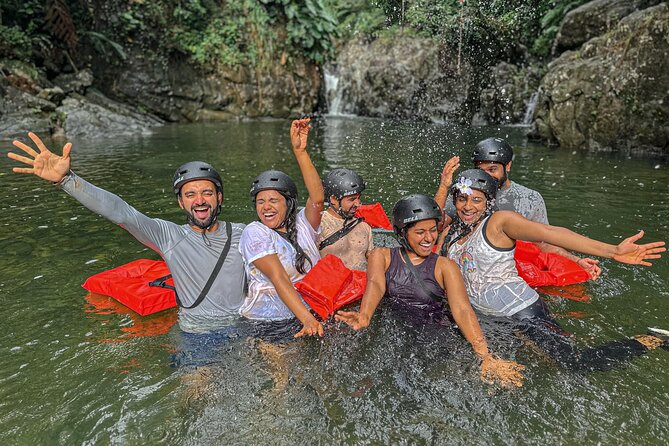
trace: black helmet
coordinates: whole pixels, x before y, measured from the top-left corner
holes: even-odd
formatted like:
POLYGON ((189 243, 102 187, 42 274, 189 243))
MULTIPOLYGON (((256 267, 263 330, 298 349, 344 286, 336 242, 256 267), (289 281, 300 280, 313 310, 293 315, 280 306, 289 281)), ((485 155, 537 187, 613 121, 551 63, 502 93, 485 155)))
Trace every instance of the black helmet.
POLYGON ((329 197, 333 195, 339 200, 347 196, 362 193, 365 189, 366 185, 362 177, 356 172, 352 170, 344 168, 338 168, 329 172, 323 179, 323 184, 326 200, 329 201, 329 197))
POLYGON ((474 149, 472 155, 472 161, 474 162, 487 161, 500 163, 504 165, 508 164, 513 158, 513 151, 511 147, 504 139, 491 137, 479 142, 474 149))
POLYGON ((269 170, 261 173, 254 179, 251 186, 250 195, 251 199, 255 201, 257 195, 260 191, 267 190, 277 190, 290 198, 297 199, 297 189, 296 185, 290 176, 280 171, 274 170, 269 170))
POLYGON ((435 219, 440 222, 442 215, 442 211, 434 199, 428 196, 419 194, 415 194, 404 197, 396 203, 392 213, 393 225, 393 229, 398 236, 402 236, 401 232, 411 223, 429 219, 435 219))
POLYGON ((213 182, 217 188, 218 191, 222 193, 223 191, 222 179, 218 172, 209 164, 201 161, 191 161, 180 166, 176 171, 173 178, 173 189, 176 195, 179 195, 181 187, 187 182, 195 180, 208 180, 213 182))
POLYGON ((466 187, 479 190, 491 198, 495 198, 499 187, 498 181, 482 169, 469 169, 462 172, 457 176, 457 180, 451 187, 453 198, 462 193, 466 187))

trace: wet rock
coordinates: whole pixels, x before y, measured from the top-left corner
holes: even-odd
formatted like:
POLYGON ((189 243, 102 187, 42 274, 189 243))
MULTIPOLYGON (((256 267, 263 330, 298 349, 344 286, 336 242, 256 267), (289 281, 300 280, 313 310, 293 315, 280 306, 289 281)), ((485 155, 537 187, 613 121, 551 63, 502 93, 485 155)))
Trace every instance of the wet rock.
POLYGON ((53 81, 54 84, 61 88, 63 92, 67 94, 72 93, 84 94, 87 88, 93 85, 94 78, 93 73, 90 69, 83 69, 76 73, 62 74, 56 77, 53 81))
POLYGON ((336 89, 329 91, 329 112, 335 114, 355 114, 367 116, 440 121, 469 122, 472 114, 467 105, 470 95, 472 71, 469 65, 462 61, 458 67, 457 55, 451 53, 431 39, 404 36, 392 39, 378 39, 372 42, 357 40, 348 43, 340 50, 335 64, 329 66, 329 77, 336 77, 336 89))
POLYGON ((636 11, 658 4, 662 0, 593 0, 569 12, 563 20, 554 44, 553 53, 557 55, 567 50, 572 50, 577 48, 587 41, 608 31, 615 27, 622 18, 636 11))
POLYGON ((570 149, 620 150, 665 153, 669 151, 669 5, 664 3, 632 14, 624 18, 607 34, 590 40, 577 52, 567 52, 551 63, 541 85, 542 92, 536 115, 536 131, 540 137, 570 149))
POLYGON ((51 88, 45 88, 40 91, 37 95, 38 98, 46 100, 55 104, 60 104, 65 97, 65 92, 59 87, 53 87, 51 88))
POLYGON ((278 63, 266 71, 254 70, 248 67, 221 68, 219 72, 203 73, 189 59, 155 54, 148 55, 138 48, 130 48, 127 62, 120 66, 102 66, 95 73, 105 94, 125 102, 138 105, 168 121, 230 120, 246 117, 288 117, 312 111, 317 105, 320 83, 320 75, 316 66, 303 60, 294 60, 284 66, 278 63))
POLYGON ((9 138, 24 134, 30 130, 38 132, 50 132, 53 127, 51 118, 56 109, 57 105, 54 103, 36 96, 25 91, 20 90, 13 86, 6 84, 1 89, 3 93, 0 96, 0 135, 5 138, 9 138))
POLYGON ((534 65, 521 67, 505 62, 501 62, 490 70, 491 76, 481 91, 479 98, 479 108, 472 121, 472 125, 507 124, 515 124, 530 123, 532 110, 529 109, 533 95, 537 92, 544 69, 534 65), (531 116, 527 116, 529 110, 531 116))
POLYGON ((144 134, 149 133, 152 127, 161 124, 158 119, 149 115, 140 114, 122 104, 113 101, 99 93, 92 93, 85 97, 74 94, 63 100, 62 105, 55 110, 62 115, 65 133, 68 137, 99 135, 121 135, 144 134))

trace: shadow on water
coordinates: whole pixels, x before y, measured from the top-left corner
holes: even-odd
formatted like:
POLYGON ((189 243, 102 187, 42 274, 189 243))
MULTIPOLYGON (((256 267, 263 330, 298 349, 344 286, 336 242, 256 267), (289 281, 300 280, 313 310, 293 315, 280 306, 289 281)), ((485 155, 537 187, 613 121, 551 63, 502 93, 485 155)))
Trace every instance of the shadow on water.
MULTIPOLYGON (((369 328, 359 333, 330 320, 324 339, 291 339, 297 328, 289 325, 273 341, 248 324, 204 343, 204 362, 174 361, 193 346, 174 325, 174 310, 142 319, 103 297, 87 296, 80 286, 88 276, 138 258, 159 258, 119 228, 89 212, 49 184, 10 173, 11 160, 0 160, 0 251, 0 297, 5 335, 0 342, 0 441, 9 444, 370 444, 662 444, 669 438, 667 372, 669 352, 657 350, 606 373, 576 373, 558 367, 520 340, 509 327, 486 321, 481 322, 494 352, 527 365, 525 387, 511 392, 481 383, 472 350, 454 327, 431 321, 416 321, 384 302, 369 328)), ((609 242, 617 242, 643 228, 651 241, 669 234, 669 170, 656 160, 630 159, 612 154, 573 153, 526 144, 520 128, 464 128, 366 119, 324 118, 315 123, 310 145, 315 164, 321 173, 342 165, 356 169, 367 179, 366 202, 380 201, 389 213, 395 200, 410 192, 433 193, 445 159, 458 153, 466 166, 470 147, 485 136, 506 136, 517 149, 511 178, 539 190, 545 198, 551 222, 609 242)), ((167 126, 146 137, 75 143, 73 169, 91 182, 116 193, 148 215, 183 222, 169 185, 175 167, 190 159, 204 159, 220 169, 225 180, 224 218, 245 222, 256 219, 247 194, 252 177, 271 166, 300 178, 290 151, 285 121, 209 125, 167 126)), ((669 263, 665 257, 648 270, 602 260, 603 278, 594 283, 542 291, 551 308, 580 345, 589 346, 645 332, 647 326, 669 326, 669 263)), ((392 237, 382 232, 374 234, 377 245, 393 245, 392 237)))

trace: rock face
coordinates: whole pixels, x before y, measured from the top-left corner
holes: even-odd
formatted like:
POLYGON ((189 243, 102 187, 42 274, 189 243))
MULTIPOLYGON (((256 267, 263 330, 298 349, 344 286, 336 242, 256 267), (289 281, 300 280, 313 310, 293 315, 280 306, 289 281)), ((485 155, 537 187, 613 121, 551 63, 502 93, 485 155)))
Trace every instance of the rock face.
POLYGON ((375 117, 428 120, 435 122, 453 122, 466 125, 505 124, 523 123, 530 98, 537 91, 542 71, 535 67, 520 67, 503 62, 489 69, 475 70, 465 61, 458 62, 457 56, 433 40, 406 36, 391 39, 380 39, 370 42, 358 40, 347 43, 339 52, 336 62, 326 67, 325 74, 327 104, 329 114, 351 114, 375 117))
POLYGON ((412 37, 404 37, 393 39, 378 39, 370 43, 360 40, 350 42, 340 49, 336 63, 329 67, 326 82, 330 87, 327 92, 330 114, 353 114, 376 117, 385 117, 405 119, 425 119, 440 121, 468 122, 473 114, 467 104, 473 94, 470 90, 472 71, 464 62, 458 67, 457 56, 446 52, 432 40, 412 37))
POLYGON ((140 106, 168 121, 221 121, 243 118, 270 117, 285 118, 311 112, 317 105, 321 80, 317 67, 303 60, 293 60, 283 66, 278 60, 274 66, 265 71, 250 69, 246 67, 225 70, 219 73, 202 73, 187 60, 176 56, 168 58, 164 55, 147 55, 137 49, 130 49, 128 60, 121 65, 94 64, 95 75, 105 93, 124 102, 140 106))
POLYGON ((24 134, 29 131, 62 135, 69 137, 84 135, 88 137, 144 133, 149 132, 151 127, 161 125, 163 121, 154 116, 138 112, 120 103, 113 101, 91 88, 94 80, 90 70, 83 70, 75 74, 62 75, 50 82, 45 79, 34 80, 20 73, 13 74, 0 82, 0 136, 7 138, 24 134))
POLYGON ((593 0, 569 12, 563 20, 554 44, 553 53, 558 55, 566 50, 574 50, 590 39, 601 35, 615 27, 622 18, 636 11, 658 4, 662 0, 593 0))
POLYGON ((590 40, 577 52, 567 52, 551 63, 541 86, 542 93, 536 113, 536 130, 541 137, 570 149, 618 149, 660 153, 669 150, 669 6, 665 3, 632 14, 621 20, 615 28, 605 35, 590 40))
POLYGON ((490 77, 479 95, 479 108, 472 121, 472 125, 507 124, 530 124, 533 110, 538 95, 537 91, 539 86, 543 70, 533 65, 521 67, 505 62, 501 62, 490 70, 490 77))

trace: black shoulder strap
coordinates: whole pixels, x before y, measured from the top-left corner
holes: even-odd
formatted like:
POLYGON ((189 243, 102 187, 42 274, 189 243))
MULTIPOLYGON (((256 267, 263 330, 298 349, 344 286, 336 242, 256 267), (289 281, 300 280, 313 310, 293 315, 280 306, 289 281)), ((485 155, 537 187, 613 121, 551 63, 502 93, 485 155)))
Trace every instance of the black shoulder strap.
POLYGON ((418 289, 424 297, 427 297, 432 300, 439 302, 443 302, 444 296, 438 296, 431 292, 427 290, 423 281, 418 275, 415 267, 411 261, 405 249, 403 248, 399 248, 403 259, 415 281, 418 285, 418 289))
POLYGON ((180 308, 191 309, 196 307, 202 303, 224 263, 231 246, 232 226, 230 222, 226 222, 226 231, 227 239, 225 245, 213 270, 207 282, 203 288, 199 296, 191 306, 184 306, 179 297, 174 287, 166 284, 165 281, 172 277, 172 274, 157 279, 149 283, 150 286, 158 286, 160 287, 174 290, 177 303, 180 308))
POLYGON ((339 230, 335 232, 325 239, 321 241, 318 247, 319 251, 323 249, 328 246, 332 245, 345 236, 356 226, 364 220, 364 218, 355 218, 351 220, 345 221, 343 226, 339 230))

